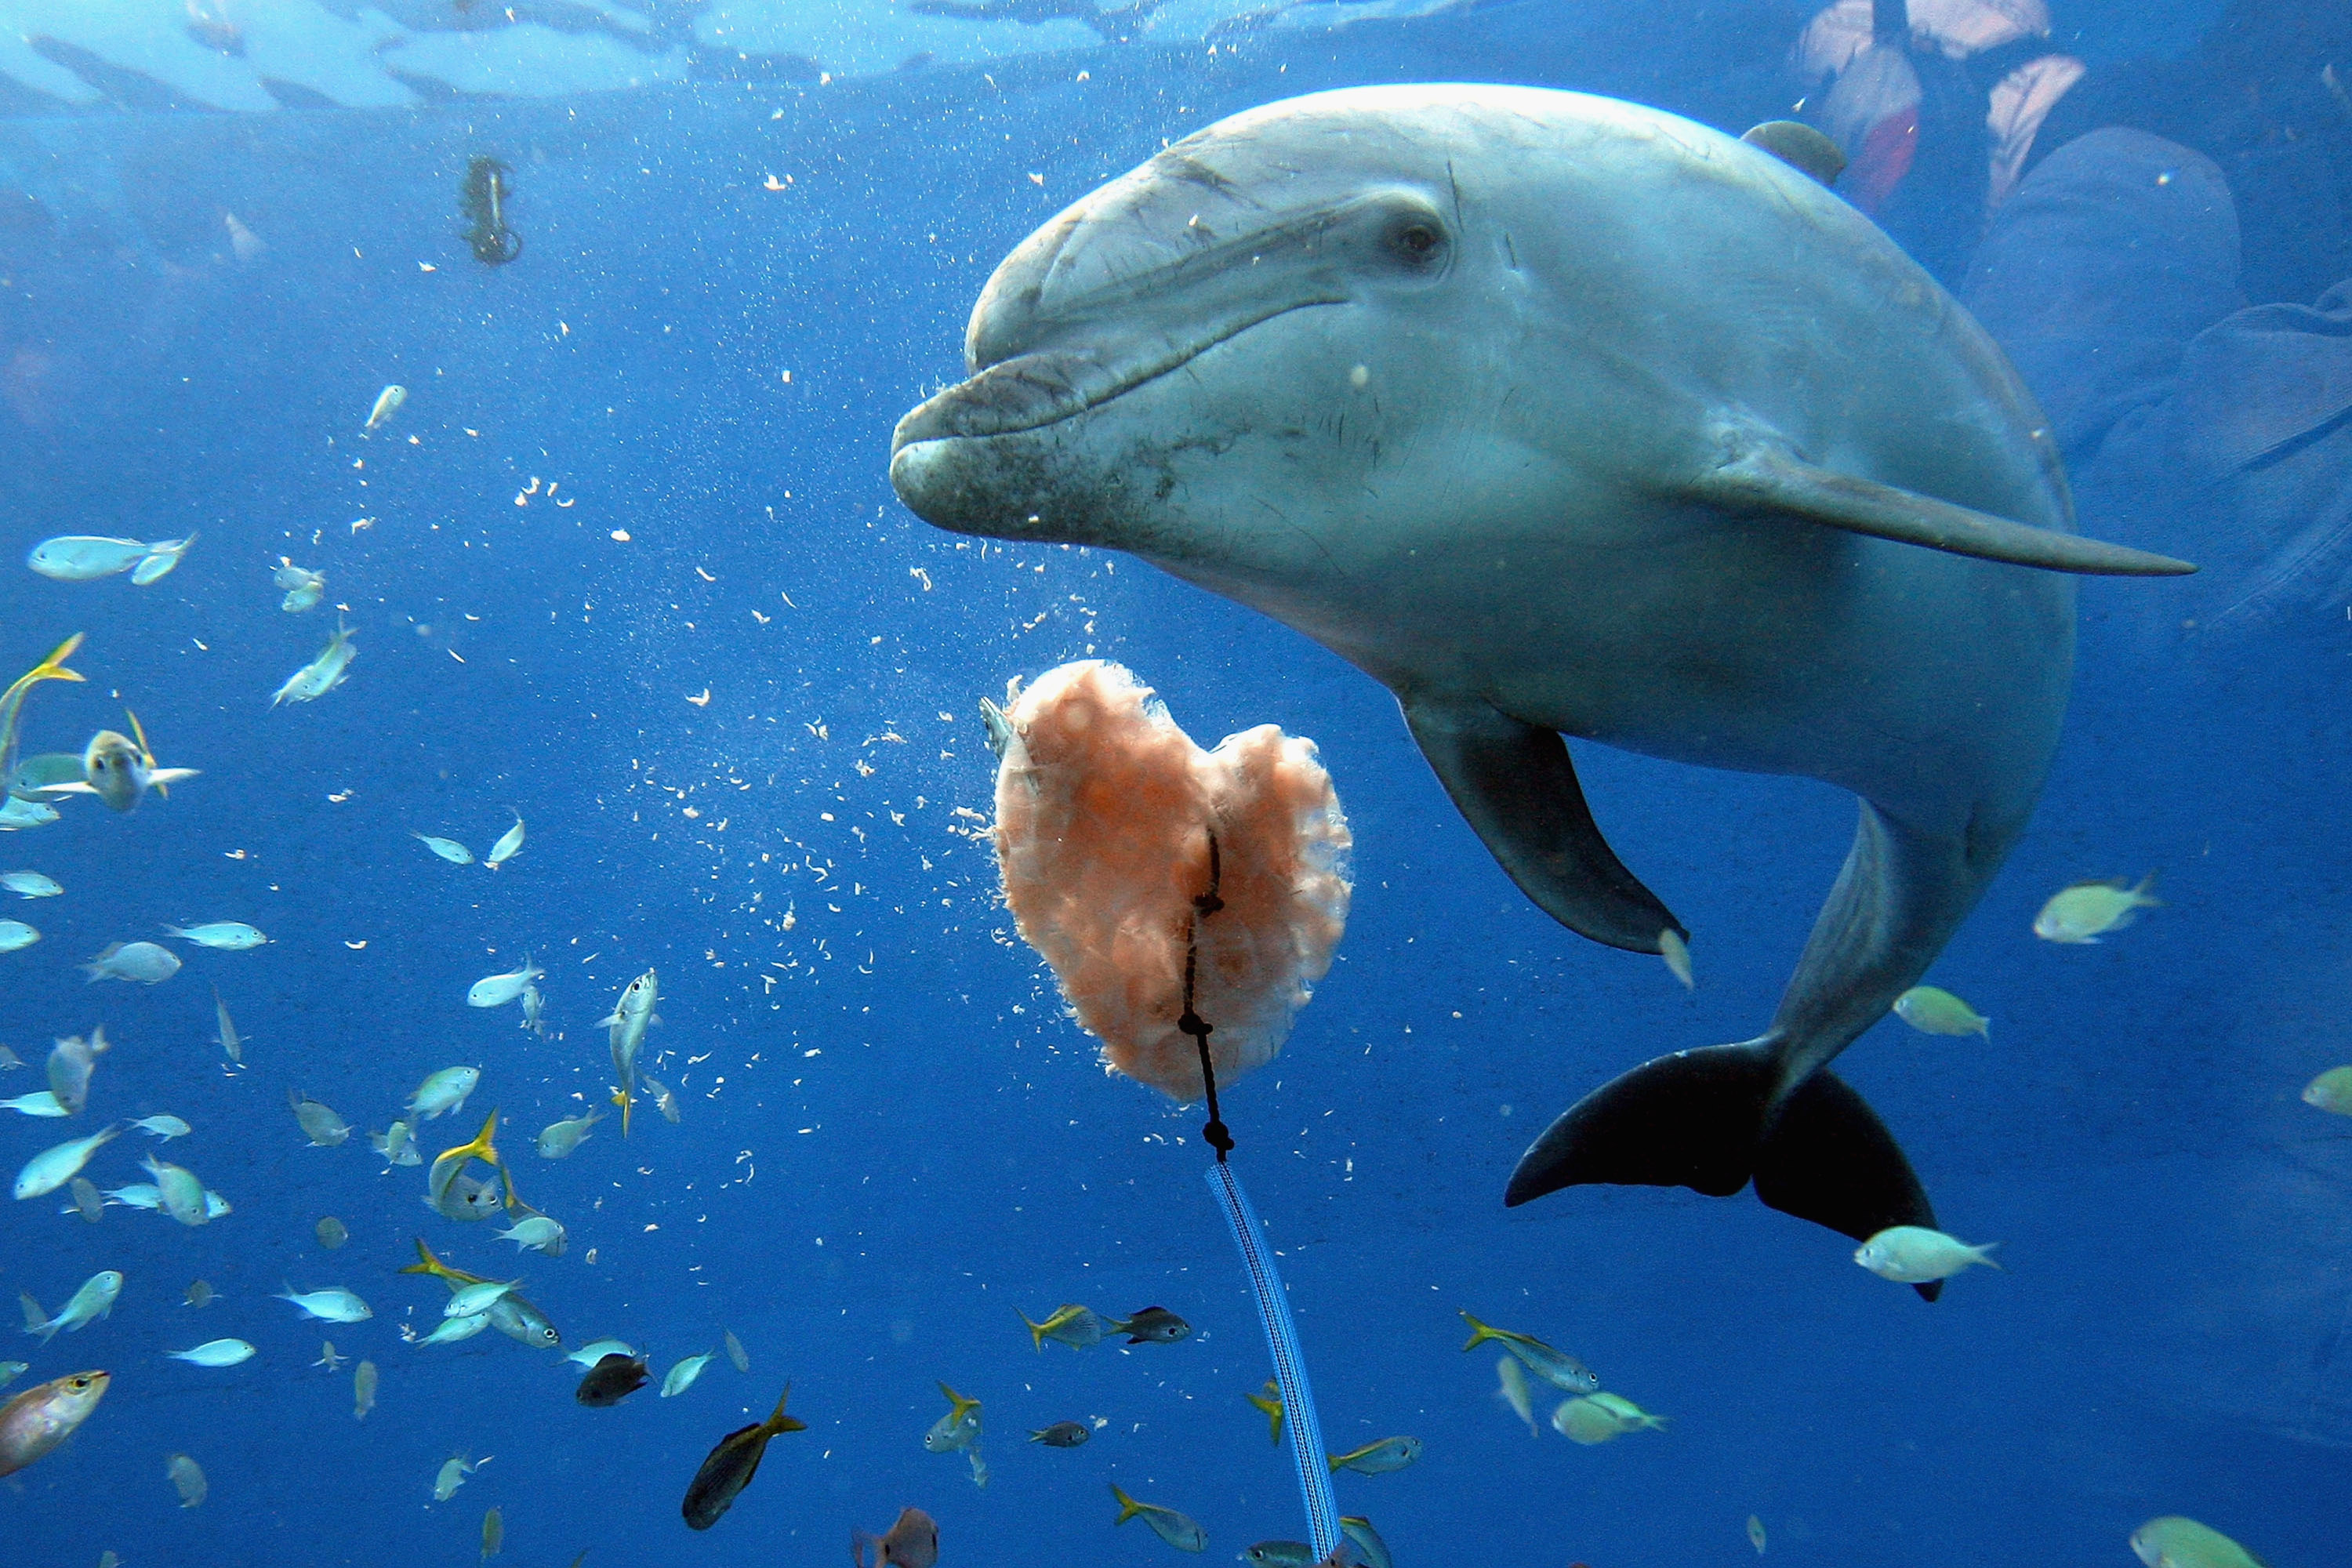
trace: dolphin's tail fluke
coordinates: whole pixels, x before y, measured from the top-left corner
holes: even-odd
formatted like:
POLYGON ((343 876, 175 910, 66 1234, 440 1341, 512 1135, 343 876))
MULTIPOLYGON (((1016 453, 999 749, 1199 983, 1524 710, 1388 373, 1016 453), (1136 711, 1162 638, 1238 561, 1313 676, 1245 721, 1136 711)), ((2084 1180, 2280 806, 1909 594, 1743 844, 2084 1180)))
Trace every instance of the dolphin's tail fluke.
MULTIPOLYGON (((1780 1076, 1774 1054, 1754 1043, 1677 1052, 1633 1068, 1584 1098, 1553 1122, 1519 1160, 1506 1192, 1506 1205, 1515 1206, 1564 1187, 1591 1184, 1686 1186, 1711 1196, 1732 1196, 1752 1181, 1766 1205, 1863 1241, 1890 1226, 1936 1226, 1932 1207, 1899 1146, 1861 1095, 1826 1070, 1816 1071, 1772 1109, 1780 1076)), ((1938 1282, 1916 1287, 1930 1301, 1940 1292, 1938 1282)))

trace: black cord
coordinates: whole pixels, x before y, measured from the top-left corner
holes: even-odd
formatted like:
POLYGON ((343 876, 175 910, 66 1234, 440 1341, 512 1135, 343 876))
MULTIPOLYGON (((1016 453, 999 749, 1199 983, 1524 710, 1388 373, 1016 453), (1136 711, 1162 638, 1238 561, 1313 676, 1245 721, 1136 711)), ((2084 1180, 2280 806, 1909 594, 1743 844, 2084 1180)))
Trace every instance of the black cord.
POLYGON ((1192 900, 1187 925, 1187 952, 1184 973, 1183 1009, 1177 1023, 1179 1030, 1194 1039, 1199 1053, 1210 1120, 1202 1130, 1203 1138, 1216 1152, 1218 1163, 1224 1163, 1235 1142, 1222 1119, 1208 1039, 1214 1028, 1193 1010, 1198 949, 1197 939, 1199 922, 1222 910, 1220 848, 1213 830, 1208 834, 1209 877, 1207 889, 1192 900))

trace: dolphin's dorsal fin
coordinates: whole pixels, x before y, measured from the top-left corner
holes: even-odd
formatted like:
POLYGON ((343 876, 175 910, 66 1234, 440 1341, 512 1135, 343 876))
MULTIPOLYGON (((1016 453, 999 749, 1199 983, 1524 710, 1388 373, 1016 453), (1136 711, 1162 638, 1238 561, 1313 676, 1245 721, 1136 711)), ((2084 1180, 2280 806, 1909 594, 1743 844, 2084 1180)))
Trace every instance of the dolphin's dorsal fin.
POLYGON ((1450 796, 1507 873, 1545 911, 1582 936, 1622 950, 1659 954, 1662 932, 1688 936, 1679 921, 1618 859, 1594 824, 1561 736, 1507 716, 1482 700, 1400 694, 1400 703, 1412 735, 1450 796))
POLYGON ((2188 562, 2019 522, 1807 463, 1775 445, 1745 434, 1731 434, 1722 460, 1685 487, 1691 497, 1734 512, 1778 514, 1843 531, 1967 556, 2052 571, 2096 575, 2150 576, 2186 574, 2198 569, 2188 562))
POLYGON ((1794 121, 1771 121, 1754 125, 1738 139, 1764 150, 1817 180, 1824 186, 1833 186, 1848 163, 1846 157, 1834 141, 1815 128, 1794 121))

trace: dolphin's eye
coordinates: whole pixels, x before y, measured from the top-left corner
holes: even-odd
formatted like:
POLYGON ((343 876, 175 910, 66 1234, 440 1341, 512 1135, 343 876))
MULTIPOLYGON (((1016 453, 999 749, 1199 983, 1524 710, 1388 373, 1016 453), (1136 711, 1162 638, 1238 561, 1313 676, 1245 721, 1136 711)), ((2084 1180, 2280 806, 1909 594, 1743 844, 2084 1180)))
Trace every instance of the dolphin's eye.
POLYGON ((1423 218, 1412 217, 1395 225, 1386 237, 1389 248, 1399 259, 1411 266, 1423 267, 1432 264, 1442 255, 1446 238, 1438 226, 1423 218))

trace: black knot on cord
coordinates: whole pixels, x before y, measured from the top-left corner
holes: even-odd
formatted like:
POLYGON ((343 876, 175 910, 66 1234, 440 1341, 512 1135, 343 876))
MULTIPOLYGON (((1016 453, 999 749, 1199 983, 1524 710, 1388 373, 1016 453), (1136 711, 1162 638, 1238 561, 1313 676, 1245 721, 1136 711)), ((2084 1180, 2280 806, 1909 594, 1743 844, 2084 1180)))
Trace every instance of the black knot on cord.
POLYGON ((1199 922, 1224 908, 1218 892, 1222 872, 1220 849, 1213 831, 1207 836, 1209 882, 1206 889, 1192 899, 1193 914, 1188 924, 1182 1012, 1176 1024, 1180 1031, 1194 1040, 1199 1052, 1209 1119, 1202 1130, 1203 1140, 1215 1150, 1221 1164, 1235 1144, 1221 1117, 1208 1038, 1214 1027, 1199 1016, 1193 1007, 1198 952, 1197 937, 1199 922))

